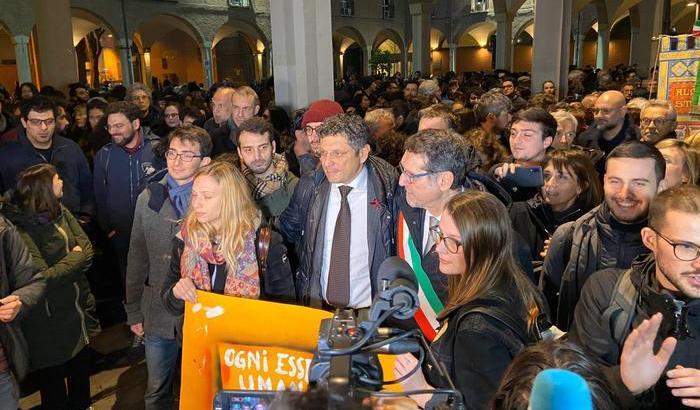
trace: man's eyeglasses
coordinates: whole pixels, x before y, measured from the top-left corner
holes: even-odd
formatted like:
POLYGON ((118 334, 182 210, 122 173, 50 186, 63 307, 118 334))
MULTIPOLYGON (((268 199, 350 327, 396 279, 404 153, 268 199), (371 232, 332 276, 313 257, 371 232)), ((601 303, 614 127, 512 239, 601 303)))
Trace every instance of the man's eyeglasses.
POLYGON ((408 181, 411 184, 415 183, 416 180, 420 178, 434 174, 436 172, 426 172, 415 174, 410 174, 404 169, 402 164, 399 164, 399 168, 401 175, 403 175, 408 181))
POLYGON ((654 119, 647 118, 644 118, 640 119, 640 125, 645 127, 650 125, 652 122, 657 128, 662 126, 668 122, 672 120, 664 118, 652 118, 654 119))
POLYGON ((673 247, 673 251, 676 258, 682 261, 690 262, 696 260, 700 255, 700 248, 696 245, 690 243, 684 242, 680 242, 672 241, 655 229, 651 228, 656 234, 673 247))
POLYGON ((165 152, 165 157, 169 160, 175 161, 179 156, 183 162, 189 162, 193 161, 194 158, 200 158, 203 156, 201 155, 197 155, 191 152, 187 152, 179 153, 177 151, 173 150, 169 150, 165 152))
POLYGON ((47 127, 53 126, 55 123, 55 118, 50 118, 48 119, 43 119, 45 120, 37 119, 28 119, 27 121, 31 126, 38 127, 42 125, 42 124, 46 126, 47 127))
POLYGON ((438 225, 430 228, 430 234, 435 240, 436 246, 443 242, 448 252, 452 254, 457 254, 462 244, 461 242, 453 238, 444 236, 438 225))
POLYGON ((312 135, 315 131, 316 133, 318 129, 318 127, 313 127, 308 125, 304 127, 303 130, 307 137, 312 135))
POLYGON ((168 119, 174 119, 179 117, 179 114, 177 113, 170 113, 168 114, 164 114, 164 117, 168 119))

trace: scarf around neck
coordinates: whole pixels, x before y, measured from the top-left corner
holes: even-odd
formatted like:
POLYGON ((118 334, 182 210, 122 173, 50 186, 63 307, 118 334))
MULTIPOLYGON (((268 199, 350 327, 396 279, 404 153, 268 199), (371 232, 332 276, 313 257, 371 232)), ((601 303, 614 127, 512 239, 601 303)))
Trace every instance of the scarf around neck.
POLYGON ((192 190, 193 181, 191 181, 182 185, 178 185, 176 181, 168 174, 166 174, 166 179, 168 190, 168 194, 173 205, 174 205, 176 212, 178 218, 182 218, 186 213, 188 208, 192 190))
MULTIPOLYGON (((209 264, 216 265, 223 265, 225 261, 224 255, 212 245, 212 241, 208 238, 200 237, 197 243, 192 243, 192 239, 188 234, 186 228, 187 224, 185 221, 182 225, 179 235, 185 243, 180 263, 181 277, 189 277, 194 283, 197 289, 212 292, 212 283, 209 271, 209 264)), ((225 271, 221 273, 226 275, 224 294, 226 295, 257 299, 260 294, 260 285, 255 244, 256 231, 254 227, 246 235, 243 249, 236 261, 235 271, 231 271, 234 267, 227 265, 225 271)))
POLYGON ((266 177, 260 178, 241 161, 243 174, 245 177, 251 189, 251 193, 255 201, 287 185, 287 173, 288 167, 287 162, 283 155, 277 154, 273 154, 272 166, 274 171, 266 177))

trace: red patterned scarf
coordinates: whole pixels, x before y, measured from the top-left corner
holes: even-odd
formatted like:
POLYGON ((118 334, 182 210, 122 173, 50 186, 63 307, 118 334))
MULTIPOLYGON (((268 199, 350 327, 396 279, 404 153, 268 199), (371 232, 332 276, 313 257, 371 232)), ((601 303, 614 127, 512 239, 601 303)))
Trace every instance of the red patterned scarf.
MULTIPOLYGON (((184 243, 184 247, 180 262, 181 276, 191 278, 197 289, 211 292, 212 287, 208 264, 222 265, 225 261, 224 256, 213 248, 211 241, 207 238, 200 238, 197 244, 193 244, 185 229, 185 223, 183 223, 180 233, 184 243), (195 249, 200 249, 199 254, 195 249)), ((258 269, 255 247, 255 229, 251 229, 246 236, 243 250, 237 258, 236 272, 230 272, 231 267, 227 265, 227 273, 224 290, 224 294, 234 296, 249 298, 258 298, 260 293, 258 269)))

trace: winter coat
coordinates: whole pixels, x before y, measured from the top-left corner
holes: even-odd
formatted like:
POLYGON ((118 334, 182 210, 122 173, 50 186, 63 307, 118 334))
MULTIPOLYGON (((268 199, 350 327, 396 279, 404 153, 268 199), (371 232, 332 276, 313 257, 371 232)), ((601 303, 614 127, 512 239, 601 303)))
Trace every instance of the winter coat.
POLYGON ((160 296, 160 287, 169 270, 173 239, 179 230, 181 222, 172 203, 169 198, 165 178, 158 182, 153 182, 139 195, 135 210, 127 263, 125 307, 128 325, 143 323, 144 331, 148 334, 167 339, 174 339, 176 335, 176 325, 179 318, 166 311, 160 296))
POLYGON ((15 186, 19 174, 28 167, 43 163, 51 163, 56 167, 61 178, 64 182, 64 194, 61 202, 73 215, 93 215, 95 203, 93 192, 93 181, 87 160, 79 145, 69 139, 57 134, 53 136, 52 155, 50 159, 45 158, 32 145, 28 139, 24 128, 19 127, 16 140, 3 142, 0 146, 0 194, 15 186))
POLYGON ((596 271, 607 268, 629 268, 638 255, 648 253, 641 240, 640 229, 647 224, 645 220, 635 224, 627 225, 616 222, 605 202, 574 221, 563 224, 555 232, 550 242, 550 246, 544 261, 545 292, 553 314, 552 318, 561 329, 568 329, 571 323, 573 313, 581 291, 587 279, 596 271))
POLYGON ((46 280, 32 263, 32 257, 20 234, 14 226, 2 216, 0 216, 0 298, 4 298, 12 294, 19 296, 22 306, 18 314, 12 322, 0 322, 0 345, 8 362, 10 369, 18 380, 22 380, 29 370, 29 349, 21 325, 29 313, 42 303, 46 290, 46 280))
MULTIPOLYGON (((302 175, 287 208, 278 219, 279 230, 287 242, 296 244, 300 262, 296 287, 300 304, 320 308, 324 302, 321 292, 322 247, 325 225, 325 215, 331 186, 322 168, 302 175)), ((393 210, 394 193, 398 180, 396 169, 380 158, 369 156, 364 165, 368 171, 367 181, 368 215, 368 232, 370 279, 372 286, 372 295, 374 295, 377 275, 381 262, 395 253, 393 210)))
POLYGON ((620 376, 619 367, 622 344, 615 340, 611 332, 612 325, 601 320, 610 303, 618 279, 625 270, 617 269, 605 269, 592 275, 583 287, 580 299, 575 310, 575 318, 569 336, 570 340, 579 344, 592 354, 611 366, 605 374, 611 379, 609 384, 630 408, 680 409, 684 408, 678 398, 672 396, 670 390, 666 385, 666 372, 679 365, 700 370, 700 303, 700 299, 679 300, 660 286, 656 277, 656 263, 653 255, 647 255, 637 259, 630 269, 630 278, 637 294, 634 313, 627 334, 644 320, 648 319, 656 313, 661 312, 664 318, 655 341, 656 351, 665 337, 669 335, 677 320, 678 311, 687 309, 687 325, 690 336, 678 341, 673 353, 661 377, 654 387, 642 394, 633 398, 622 382, 620 376))
POLYGON ((62 206, 60 215, 52 220, 17 207, 13 204, 6 204, 3 209, 4 215, 16 225, 32 256, 32 263, 46 279, 47 289, 44 303, 32 311, 22 323, 22 327, 28 342, 32 369, 40 369, 65 363, 81 351, 100 330, 99 322, 97 318, 95 300, 91 292, 85 273, 92 263, 93 251, 91 243, 75 218, 66 208, 62 206), (81 252, 72 251, 76 245, 81 247, 81 252))

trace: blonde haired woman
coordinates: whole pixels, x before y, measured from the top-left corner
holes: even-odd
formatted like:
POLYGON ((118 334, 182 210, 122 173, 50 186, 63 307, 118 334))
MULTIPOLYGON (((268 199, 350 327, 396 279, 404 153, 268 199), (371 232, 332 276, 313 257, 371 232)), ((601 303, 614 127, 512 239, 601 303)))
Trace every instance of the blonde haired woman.
MULTIPOLYGON (((519 267, 512 252, 513 233, 505 206, 491 194, 479 191, 468 191, 457 195, 450 200, 440 219, 439 228, 432 232, 436 237, 436 251, 439 257, 440 271, 447 276, 449 296, 445 308, 439 315, 440 329, 430 348, 448 373, 455 386, 463 395, 466 408, 485 408, 499 384, 501 378, 511 361, 525 346, 538 340, 536 321, 542 311, 542 299, 534 286, 519 267)), ((449 388, 449 384, 438 372, 435 366, 425 367, 425 374, 419 371, 402 382, 403 390, 423 390, 435 388, 449 388)), ((418 363, 413 355, 398 356, 395 371, 397 378, 408 374, 418 363)), ((412 396, 422 408, 433 408, 432 394, 412 396)), ((444 402, 444 397, 436 396, 436 400, 444 402)))
POLYGON ((263 263, 259 264, 257 248, 259 242, 258 235, 265 224, 249 193, 247 184, 241 173, 230 163, 217 161, 200 169, 194 176, 190 206, 179 233, 174 238, 170 272, 162 286, 163 298, 166 306, 173 314, 182 314, 185 300, 196 304, 196 289, 232 296, 251 298, 259 298, 261 294, 261 282, 260 267, 267 270, 266 296, 271 299, 284 299, 288 301, 294 298, 293 283, 284 245, 279 235, 273 232, 263 263))

